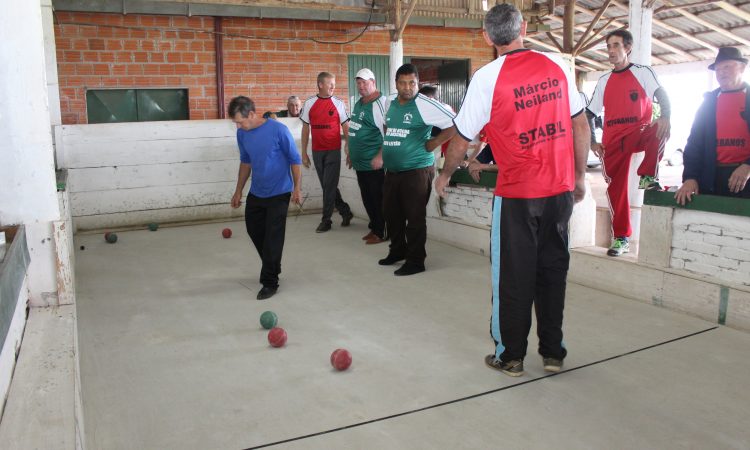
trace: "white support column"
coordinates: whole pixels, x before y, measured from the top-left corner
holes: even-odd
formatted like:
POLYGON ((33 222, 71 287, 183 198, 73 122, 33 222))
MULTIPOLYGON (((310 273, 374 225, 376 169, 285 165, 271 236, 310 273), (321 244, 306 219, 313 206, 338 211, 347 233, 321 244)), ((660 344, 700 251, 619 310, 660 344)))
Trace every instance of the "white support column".
POLYGON ((395 74, 398 69, 403 63, 403 39, 399 39, 396 41, 391 41, 390 43, 389 64, 390 62, 389 71, 390 75, 389 86, 389 92, 386 94, 396 94, 396 89, 395 74))
MULTIPOLYGON (((644 6, 644 0, 631 0, 629 4, 629 30, 633 36, 633 44, 629 59, 631 62, 644 65, 651 65, 652 33, 652 25, 653 9, 644 6)), ((633 231, 631 238, 638 241, 640 232, 641 207, 643 204, 643 191, 638 189, 639 178, 636 170, 643 160, 644 152, 633 154, 631 162, 631 167, 629 181, 629 194, 631 209, 631 224, 633 231)))
POLYGON ((29 294, 31 305, 45 305, 56 302, 57 290, 52 222, 61 219, 56 189, 55 168, 45 62, 45 47, 41 1, 23 1, 19 2, 0 2, 0 61, 7 62, 0 65, 0 145, 0 152, 4 157, 0 169, 0 224, 26 224, 31 261, 28 271, 29 294))

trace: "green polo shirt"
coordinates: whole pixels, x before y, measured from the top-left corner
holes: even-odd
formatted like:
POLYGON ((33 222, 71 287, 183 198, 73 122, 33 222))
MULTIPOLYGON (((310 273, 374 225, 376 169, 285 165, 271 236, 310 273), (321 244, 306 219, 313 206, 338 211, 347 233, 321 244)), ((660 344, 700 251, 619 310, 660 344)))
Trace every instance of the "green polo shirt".
POLYGON ((398 100, 397 96, 390 99, 389 106, 386 115, 386 132, 383 144, 383 159, 384 167, 388 170, 397 172, 428 167, 434 165, 434 153, 426 150, 425 144, 430 138, 430 133, 433 126, 444 129, 452 126, 455 115, 440 103, 423 95, 419 94, 418 96, 402 105, 398 100))
POLYGON ((355 105, 350 116, 349 131, 349 153, 353 168, 358 171, 372 171, 371 160, 376 156, 382 147, 386 97, 381 96, 365 104, 361 97, 355 105))

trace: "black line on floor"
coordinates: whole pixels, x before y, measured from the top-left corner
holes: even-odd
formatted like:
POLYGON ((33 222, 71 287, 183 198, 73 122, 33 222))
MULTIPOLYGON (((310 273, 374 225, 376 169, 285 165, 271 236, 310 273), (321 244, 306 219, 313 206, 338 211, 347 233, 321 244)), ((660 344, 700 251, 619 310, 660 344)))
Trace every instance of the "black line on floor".
POLYGON ((549 378, 578 370, 627 356, 705 333, 720 328, 717 326, 706 329, 658 343, 617 355, 558 372, 495 389, 484 392, 407 411, 331 429, 287 439, 248 448, 244 450, 251 450, 269 447, 345 430, 420 412, 456 403, 480 397, 518 387, 549 378))

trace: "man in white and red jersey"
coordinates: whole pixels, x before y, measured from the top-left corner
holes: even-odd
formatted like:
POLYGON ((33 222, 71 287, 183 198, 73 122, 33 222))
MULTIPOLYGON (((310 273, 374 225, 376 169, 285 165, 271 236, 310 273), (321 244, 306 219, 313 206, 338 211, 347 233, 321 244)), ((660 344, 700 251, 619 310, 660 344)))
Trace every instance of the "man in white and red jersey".
POLYGON ((748 61, 737 48, 725 47, 720 49, 715 61, 708 69, 715 70, 719 88, 706 94, 705 98, 696 115, 684 153, 683 184, 675 195, 677 202, 683 205, 688 201, 692 201, 692 195, 705 194, 745 198, 750 198, 750 116, 750 97, 748 93, 749 85, 742 80, 748 61))
POLYGON ((559 55, 542 53, 522 48, 527 25, 516 6, 507 3, 494 6, 484 18, 484 37, 488 44, 495 46, 499 57, 475 73, 468 88, 463 104, 454 122, 458 133, 463 139, 452 139, 443 169, 436 182, 436 192, 443 197, 451 176, 463 158, 470 142, 484 127, 499 170, 494 200, 491 239, 493 293, 491 329, 496 350, 484 359, 488 366, 511 376, 522 376, 533 305, 536 312, 539 351, 546 371, 560 372, 567 351, 563 343, 562 324, 569 256, 568 245, 568 224, 574 204, 586 194, 584 181, 588 148, 589 130, 582 102, 576 88, 571 69, 559 55))
POLYGON ((321 233, 330 231, 332 223, 331 218, 335 207, 343 219, 341 225, 345 227, 349 225, 353 217, 350 207, 343 199, 338 188, 341 162, 341 133, 343 129, 344 138, 348 140, 348 124, 349 118, 343 101, 332 94, 335 88, 335 76, 326 72, 321 72, 317 77, 318 94, 310 97, 304 103, 300 117, 303 123, 301 135, 301 146, 303 163, 306 168, 310 168, 310 160, 306 148, 312 131, 312 151, 314 164, 323 192, 323 210, 321 222, 315 231, 321 233))
POLYGON ((613 241, 607 254, 611 256, 619 256, 629 251, 629 238, 632 234, 628 193, 628 184, 632 154, 644 151, 644 158, 637 171, 640 177, 639 188, 659 190, 658 175, 658 166, 663 154, 664 147, 670 132, 670 104, 666 91, 660 85, 653 70, 647 66, 630 63, 628 56, 632 48, 633 36, 626 30, 615 30, 606 37, 609 61, 615 68, 600 78, 587 108, 590 114, 597 117, 604 109, 603 134, 602 143, 597 143, 592 132, 591 137, 591 149, 602 160, 604 177, 608 184, 607 194, 611 208, 613 241), (652 123, 652 97, 660 104, 660 118, 652 123))

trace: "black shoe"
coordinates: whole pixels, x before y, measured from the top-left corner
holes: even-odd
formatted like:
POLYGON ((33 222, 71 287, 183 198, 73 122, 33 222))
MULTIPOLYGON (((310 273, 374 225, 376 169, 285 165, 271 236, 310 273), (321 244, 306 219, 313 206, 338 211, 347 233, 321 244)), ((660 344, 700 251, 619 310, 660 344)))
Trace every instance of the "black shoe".
POLYGON ((331 228, 331 222, 328 222, 322 221, 316 229, 316 233, 321 233, 329 231, 331 228))
POLYGON ((563 361, 555 358, 543 358, 543 367, 546 372, 556 373, 562 371, 563 361))
POLYGON ((345 215, 343 215, 343 219, 341 225, 342 227, 346 227, 350 225, 351 221, 352 220, 354 216, 353 213, 350 212, 349 214, 345 215))
POLYGON ((406 276, 415 274, 420 273, 425 271, 425 266, 423 265, 406 262, 402 267, 394 271, 394 275, 399 276, 406 276))
POLYGON ((505 374, 514 377, 518 377, 524 374, 523 360, 513 360, 505 362, 491 354, 485 357, 485 362, 487 366, 496 370, 500 371, 505 374))
POLYGON ((405 259, 405 257, 401 257, 395 256, 389 254, 386 258, 380 259, 378 262, 379 265, 387 266, 388 265, 392 265, 396 263, 405 259))
POLYGON ((263 300, 267 299, 271 297, 276 294, 278 287, 273 287, 265 286, 258 292, 257 296, 257 300, 263 300))

